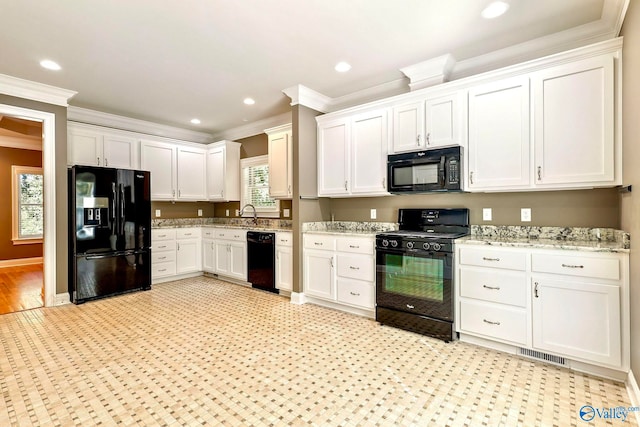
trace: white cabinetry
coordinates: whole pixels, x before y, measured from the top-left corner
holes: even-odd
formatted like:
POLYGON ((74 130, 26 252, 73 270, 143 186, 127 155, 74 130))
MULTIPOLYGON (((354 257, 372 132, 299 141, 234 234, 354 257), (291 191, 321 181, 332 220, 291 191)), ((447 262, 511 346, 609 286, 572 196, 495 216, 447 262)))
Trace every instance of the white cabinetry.
POLYGON ((182 274, 202 271, 202 264, 201 233, 200 228, 178 228, 176 231, 176 274, 182 274))
POLYGON ((222 141, 210 145, 207 154, 207 190, 208 200, 213 201, 240 201, 240 143, 229 141, 222 141))
POLYGON ((157 279, 176 275, 176 229, 153 229, 151 233, 152 245, 152 256, 151 260, 152 266, 151 272, 152 278, 152 283, 156 283, 157 279))
POLYGON ((138 140, 135 136, 131 136, 124 133, 120 134, 114 131, 109 132, 99 127, 86 125, 68 124, 68 138, 67 161, 68 165, 83 165, 130 169, 135 169, 139 168, 138 153, 138 140))
POLYGON ((517 77, 475 87, 469 90, 469 129, 468 152, 468 189, 472 191, 528 188, 530 181, 530 169, 529 94, 529 77, 517 77))
POLYGON ((220 275, 245 281, 247 280, 247 262, 246 255, 247 251, 246 230, 228 229, 214 229, 215 257, 215 272, 220 275))
POLYGON ((292 242, 292 232, 276 232, 275 255, 275 285, 277 289, 287 291, 292 291, 293 287, 293 265, 292 242))
POLYGON ((210 273, 215 273, 215 242, 214 237, 215 233, 213 228, 203 228, 202 231, 202 263, 203 271, 210 273))
POLYGON ((600 368, 625 373, 629 367, 629 321, 628 254, 527 248, 491 247, 468 244, 457 245, 457 297, 456 328, 463 340, 475 341, 475 337, 487 340, 483 344, 494 342, 515 346, 514 350, 521 348, 570 359, 572 364, 581 364, 579 369, 596 372, 600 368))
POLYGON ((614 64, 613 56, 605 55, 547 69, 532 74, 531 79, 534 104, 535 182, 537 186, 581 186, 614 185, 618 183, 615 176, 614 145, 614 64))
POLYGON ((141 142, 141 169, 151 171, 151 192, 152 200, 168 200, 191 201, 206 200, 205 181, 206 173, 205 150, 197 147, 185 146, 164 142, 145 140, 141 142))
POLYGON ((334 120, 324 121, 318 117, 318 195, 332 197, 387 195, 386 184, 386 165, 389 135, 388 120, 388 109, 381 109, 367 112, 334 120))
POLYGON ((291 124, 264 130, 268 137, 268 155, 269 177, 269 193, 272 198, 283 199, 290 199, 292 196, 293 177, 292 134, 291 124))
POLYGON ((306 298, 315 303, 371 317, 374 317, 375 297, 375 268, 374 237, 339 236, 323 234, 305 233, 303 237, 303 267, 304 271, 303 290, 306 298))
POLYGON ((457 91, 449 93, 428 95, 428 97, 393 106, 393 137, 391 149, 391 153, 398 153, 406 151, 413 151, 453 145, 464 145, 464 109, 462 92, 457 91))

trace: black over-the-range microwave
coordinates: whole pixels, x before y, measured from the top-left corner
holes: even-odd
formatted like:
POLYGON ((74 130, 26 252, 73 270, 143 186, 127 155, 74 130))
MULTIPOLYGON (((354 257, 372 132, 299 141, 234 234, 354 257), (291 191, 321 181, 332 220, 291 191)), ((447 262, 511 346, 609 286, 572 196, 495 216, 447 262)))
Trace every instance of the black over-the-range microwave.
POLYGON ((463 191, 462 178, 462 147, 458 146, 398 154, 388 156, 387 172, 388 192, 396 194, 435 192, 458 192, 463 191))

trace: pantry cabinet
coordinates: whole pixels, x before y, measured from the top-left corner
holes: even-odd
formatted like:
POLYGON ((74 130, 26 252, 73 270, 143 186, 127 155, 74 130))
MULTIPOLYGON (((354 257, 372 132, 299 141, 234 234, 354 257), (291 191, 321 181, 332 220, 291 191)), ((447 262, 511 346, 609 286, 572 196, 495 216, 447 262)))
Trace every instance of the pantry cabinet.
POLYGON ((278 199, 289 199, 292 197, 293 175, 293 157, 292 153, 293 149, 292 133, 291 124, 264 130, 268 137, 268 155, 269 177, 269 191, 270 197, 278 199))

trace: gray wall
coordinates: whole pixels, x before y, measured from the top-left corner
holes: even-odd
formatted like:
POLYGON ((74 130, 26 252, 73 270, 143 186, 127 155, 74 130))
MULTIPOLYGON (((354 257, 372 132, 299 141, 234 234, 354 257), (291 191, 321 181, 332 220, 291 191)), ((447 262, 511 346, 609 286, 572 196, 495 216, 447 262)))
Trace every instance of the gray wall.
MULTIPOLYGON (((57 237, 56 246, 57 257, 56 262, 56 293, 63 293, 68 291, 68 269, 67 258, 68 254, 67 229, 67 167, 66 163, 67 155, 67 108, 60 106, 33 101, 0 94, 0 103, 29 109, 47 112, 55 114, 55 138, 56 190, 56 233, 57 237)), ((45 210, 51 208, 45 206, 45 210)), ((45 257, 44 262, 48 262, 45 257)))
POLYGON ((631 323, 631 368, 637 379, 640 374, 640 312, 636 309, 640 307, 640 257, 638 253, 638 246, 634 243, 640 234, 640 147, 639 143, 640 127, 640 82, 637 77, 640 73, 640 4, 636 1, 630 1, 622 30, 624 38, 623 59, 623 149, 624 156, 623 173, 624 185, 633 185, 633 192, 621 195, 621 225, 624 230, 631 233, 632 243, 630 258, 630 283, 631 299, 630 303, 631 323))

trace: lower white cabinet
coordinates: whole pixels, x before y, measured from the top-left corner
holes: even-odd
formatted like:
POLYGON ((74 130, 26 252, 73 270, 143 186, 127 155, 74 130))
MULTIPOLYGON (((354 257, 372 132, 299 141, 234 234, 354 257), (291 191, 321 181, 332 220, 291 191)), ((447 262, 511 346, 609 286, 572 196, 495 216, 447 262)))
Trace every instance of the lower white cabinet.
POLYGON ((374 237, 344 236, 323 234, 305 233, 303 237, 303 290, 306 297, 311 297, 313 302, 321 303, 325 301, 335 308, 343 308, 347 311, 355 312, 373 317, 375 305, 375 262, 374 237))
POLYGON ((219 275, 225 276, 245 281, 247 280, 247 253, 246 230, 230 229, 215 229, 214 234, 214 245, 215 273, 219 275))
POLYGON ((276 232, 275 255, 275 287, 280 290, 288 291, 292 291, 293 287, 293 263, 292 240, 292 232, 276 232))
POLYGON ((152 243, 152 255, 151 262, 152 268, 151 272, 152 284, 157 279, 176 275, 176 229, 153 229, 151 233, 152 243))
POLYGON ((562 250, 485 246, 470 244, 458 244, 456 276, 457 299, 456 328, 462 339, 469 336, 562 357, 576 362, 620 372, 628 372, 630 345, 628 254, 572 250, 562 250))
POLYGON ((202 231, 202 263, 203 271, 210 273, 215 273, 215 251, 214 230, 211 228, 203 228, 202 231))
POLYGON ((176 230, 176 274, 182 274, 202 271, 201 250, 201 234, 199 228, 180 228, 176 230))

